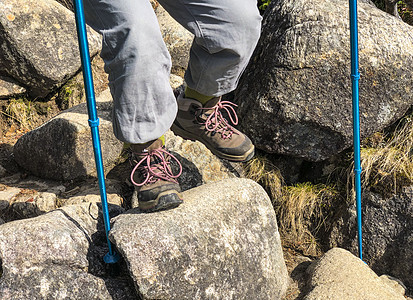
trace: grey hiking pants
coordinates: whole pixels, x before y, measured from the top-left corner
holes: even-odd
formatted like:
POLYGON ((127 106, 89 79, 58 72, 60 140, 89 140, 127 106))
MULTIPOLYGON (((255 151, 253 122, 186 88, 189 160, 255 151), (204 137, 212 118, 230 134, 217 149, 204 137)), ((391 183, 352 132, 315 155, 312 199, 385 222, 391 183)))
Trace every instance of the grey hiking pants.
MULTIPOLYGON (((103 36, 101 56, 105 63, 105 70, 109 76, 109 86, 114 100, 113 127, 115 135, 119 140, 129 143, 145 143, 161 136, 170 128, 176 116, 177 106, 173 92, 169 84, 169 78, 171 66, 171 59, 161 35, 156 17, 149 0, 84 0, 86 22, 103 36)), ((235 89, 241 74, 247 64, 259 38, 261 21, 256 0, 157 0, 178 22, 195 35, 190 54, 190 60, 185 76, 185 81, 189 87, 205 95, 216 96, 222 95, 235 89)))

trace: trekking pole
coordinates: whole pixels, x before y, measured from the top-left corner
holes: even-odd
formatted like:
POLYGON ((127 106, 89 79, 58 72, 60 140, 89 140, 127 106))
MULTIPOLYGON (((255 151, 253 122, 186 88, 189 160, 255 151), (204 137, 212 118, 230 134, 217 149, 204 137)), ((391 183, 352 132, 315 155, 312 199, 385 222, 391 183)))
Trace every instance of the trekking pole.
POLYGON ((88 120, 91 130, 93 146, 98 180, 102 206, 103 217, 105 228, 105 232, 108 245, 109 251, 104 257, 104 262, 108 264, 116 263, 120 257, 113 249, 113 246, 108 237, 110 229, 110 219, 108 209, 104 172, 99 132, 99 120, 97 116, 93 79, 91 68, 86 28, 84 17, 83 3, 82 0, 74 0, 74 7, 77 31, 81 61, 85 88, 89 120, 88 120))
POLYGON ((354 169, 355 183, 356 201, 357 221, 358 243, 358 249, 359 257, 362 261, 362 232, 361 199, 361 181, 360 177, 361 175, 360 152, 360 131, 359 108, 359 80, 360 78, 358 56, 358 39, 357 16, 357 0, 349 0, 350 12, 350 35, 351 57, 351 67, 352 89, 353 124, 353 136, 354 158, 354 169))

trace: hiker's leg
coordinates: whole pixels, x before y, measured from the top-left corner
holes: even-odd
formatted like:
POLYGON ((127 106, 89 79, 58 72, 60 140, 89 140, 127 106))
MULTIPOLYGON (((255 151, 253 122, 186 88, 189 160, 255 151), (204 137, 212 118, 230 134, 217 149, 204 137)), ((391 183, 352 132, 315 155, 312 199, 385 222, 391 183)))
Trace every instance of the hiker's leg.
POLYGON ((173 92, 169 84, 169 77, 171 65, 170 57, 162 38, 156 17, 149 1, 125 0, 120 1, 104 0, 84 0, 86 21, 89 25, 103 35, 102 49, 101 56, 105 63, 105 70, 109 75, 109 84, 114 101, 113 126, 115 135, 119 140, 129 143, 144 143, 159 138, 169 129, 176 115, 177 107, 173 92))
POLYGON ((195 37, 190 54, 190 60, 185 77, 186 82, 189 87, 204 95, 219 96, 229 92, 236 88, 240 76, 248 62, 259 38, 261 27, 261 20, 255 0, 200 0, 196 1, 190 0, 158 0, 161 4, 176 20, 193 33, 195 37))

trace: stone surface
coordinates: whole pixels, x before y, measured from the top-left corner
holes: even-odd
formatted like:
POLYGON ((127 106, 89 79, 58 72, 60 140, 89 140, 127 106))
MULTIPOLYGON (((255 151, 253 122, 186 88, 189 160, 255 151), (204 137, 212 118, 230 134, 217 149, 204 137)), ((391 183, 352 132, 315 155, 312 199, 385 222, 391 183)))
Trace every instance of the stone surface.
POLYGON ((218 181, 223 179, 239 177, 240 174, 226 161, 218 158, 200 142, 196 141, 185 140, 180 137, 175 135, 172 131, 168 131, 165 135, 166 145, 167 149, 178 158, 183 167, 184 172, 178 179, 179 182, 183 191, 193 188, 199 185, 218 181))
MULTIPOLYGON (((264 16, 262 35, 254 55, 241 80, 234 99, 240 104, 239 112, 242 128, 250 136, 257 147, 268 152, 290 155, 312 161, 324 160, 352 145, 352 117, 348 2, 336 0, 319 1, 313 0, 288 0, 284 1, 272 1, 264 16)), ((358 7, 359 31, 359 49, 361 78, 360 85, 360 103, 361 135, 364 137, 382 129, 401 117, 412 105, 413 66, 413 28, 400 20, 378 9, 367 1, 362 1, 358 7)))
MULTIPOLYGON (((80 204, 84 202, 92 202, 101 203, 100 191, 97 181, 92 184, 86 184, 80 187, 73 196, 60 197, 61 206, 80 204)), ((106 179, 105 182, 106 188, 107 202, 114 205, 123 206, 123 199, 120 195, 119 187, 120 183, 117 181, 106 179)))
MULTIPOLYGON (((133 299, 134 292, 125 283, 124 278, 113 279, 106 276, 102 257, 105 252, 105 239, 99 206, 91 203, 74 206, 69 206, 38 217, 19 221, 9 222, 0 226, 0 256, 2 263, 2 274, 0 278, 0 294, 3 299, 14 299, 18 300, 39 299, 133 299), (123 290, 117 291, 112 288, 117 285, 123 290)), ((121 208, 114 206, 109 206, 112 216, 122 212, 121 208)))
POLYGON ((388 275, 383 275, 379 277, 381 278, 380 279, 394 290, 396 293, 404 295, 406 290, 405 285, 399 280, 398 279, 388 275))
POLYGON ((38 216, 47 212, 53 210, 57 207, 57 203, 58 197, 64 192, 65 187, 55 182, 32 178, 21 179, 14 176, 9 176, 2 179, 3 184, 0 184, 0 216, 9 221, 33 217, 38 216))
POLYGON ((184 84, 184 82, 183 78, 177 75, 173 74, 171 74, 170 77, 170 84, 173 89, 174 89, 178 88, 184 84))
POLYGON ((0 98, 6 98, 19 95, 25 93, 26 89, 10 78, 2 76, 0 76, 0 98))
POLYGON ((5 176, 7 174, 7 170, 1 165, 0 166, 0 178, 5 176))
MULTIPOLYGON (((69 180, 96 174, 96 168, 94 158, 91 134, 88 119, 86 104, 81 104, 62 113, 41 126, 21 137, 15 145, 13 150, 16 162, 25 169, 40 177, 58 180, 69 180)), ((99 128, 103 161, 105 168, 111 166, 117 158, 123 148, 123 143, 116 139, 113 133, 111 120, 112 100, 109 90, 106 90, 97 97, 97 106, 100 123, 99 128)))
POLYGON ((16 274, 11 278, 6 274, 0 280, 0 291, 3 299, 25 300, 28 299, 106 299, 113 299, 106 288, 104 280, 79 270, 68 270, 68 268, 57 266, 47 268, 37 268, 25 270, 25 275, 16 274))
POLYGON ((309 267, 308 272, 310 273, 311 279, 309 283, 311 287, 311 291, 303 298, 306 300, 325 300, 329 299, 346 300, 405 300, 403 294, 397 292, 385 282, 380 279, 365 263, 344 249, 337 248, 333 248, 326 253, 321 259, 309 267))
POLYGON ((116 218, 109 238, 114 242, 126 261, 136 288, 144 299, 248 299, 253 295, 254 299, 281 299, 288 286, 288 276, 282 252, 275 214, 270 201, 264 190, 255 182, 245 179, 230 179, 202 186, 183 193, 184 203, 172 210, 149 214, 140 214, 138 210, 130 210, 116 218))
MULTIPOLYGON (((0 38, 2 42, 0 46, 0 72, 6 74, 24 85, 32 96, 44 97, 53 89, 59 86, 80 69, 80 60, 75 26, 74 15, 60 4, 52 0, 37 1, 33 0, 1 0, 2 13, 0 17, 0 38)), ((101 42, 101 37, 95 32, 88 30, 88 37, 92 56, 100 50, 101 42)))
POLYGON ((187 67, 189 59, 189 52, 194 36, 187 30, 173 19, 162 7, 163 6, 158 5, 155 9, 159 25, 161 30, 162 36, 164 40, 172 59, 172 72, 177 73, 182 76, 187 67))
MULTIPOLYGON (((395 277, 401 280, 407 287, 410 294, 413 294, 413 192, 413 185, 409 187, 404 187, 402 193, 388 197, 384 197, 380 195, 366 190, 362 192, 363 238, 363 258, 374 271, 380 275, 387 274, 395 277)), ((338 218, 330 234, 330 247, 338 246, 350 249, 353 253, 357 253, 356 222, 356 214, 354 205, 352 205, 338 218)))

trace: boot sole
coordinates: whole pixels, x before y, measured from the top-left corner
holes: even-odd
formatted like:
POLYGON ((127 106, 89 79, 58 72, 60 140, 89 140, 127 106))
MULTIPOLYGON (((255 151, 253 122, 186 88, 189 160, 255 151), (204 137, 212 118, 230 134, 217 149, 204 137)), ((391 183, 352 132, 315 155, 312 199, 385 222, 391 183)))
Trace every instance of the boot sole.
POLYGON ((174 190, 168 190, 158 194, 157 198, 152 200, 146 201, 138 201, 139 205, 139 209, 144 212, 152 212, 165 210, 174 208, 178 207, 182 202, 183 204, 182 196, 178 191, 174 190))
POLYGON ((199 136, 194 135, 191 133, 184 130, 178 126, 174 124, 173 124, 171 128, 172 131, 177 135, 183 138, 184 139, 186 139, 194 141, 199 141, 205 145, 212 153, 220 158, 225 159, 229 161, 236 162, 244 162, 248 161, 254 157, 255 153, 255 148, 253 144, 250 149, 240 156, 234 155, 230 155, 226 153, 221 152, 204 140, 199 138, 199 136))

